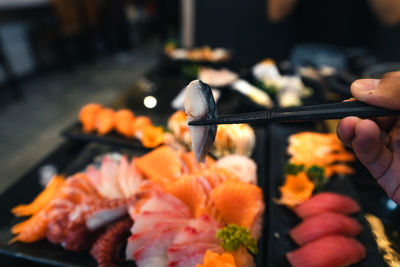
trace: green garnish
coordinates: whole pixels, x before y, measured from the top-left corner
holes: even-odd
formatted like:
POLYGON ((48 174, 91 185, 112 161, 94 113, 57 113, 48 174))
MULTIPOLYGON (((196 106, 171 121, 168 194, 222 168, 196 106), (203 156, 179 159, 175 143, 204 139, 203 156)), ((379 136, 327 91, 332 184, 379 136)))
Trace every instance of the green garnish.
POLYGON ((271 83, 267 84, 264 82, 260 80, 257 80, 256 82, 256 86, 258 87, 269 94, 273 95, 277 93, 278 89, 278 88, 275 84, 271 83))
POLYGON ((318 191, 320 190, 323 185, 325 181, 325 175, 324 168, 320 167, 316 165, 314 165, 309 168, 308 169, 306 173, 309 179, 314 183, 316 187, 315 190, 318 191))
POLYGON ((236 251, 241 246, 246 247, 251 253, 256 254, 258 253, 257 241, 251 237, 250 231, 245 228, 234 224, 231 224, 218 231, 216 237, 222 240, 221 246, 227 251, 236 251))
POLYGON ((290 163, 286 163, 284 167, 284 173, 287 175, 296 175, 300 172, 304 170, 304 164, 299 165, 290 163))
POLYGON ((182 67, 182 74, 186 77, 192 79, 196 79, 198 75, 199 67, 197 64, 187 64, 182 67))

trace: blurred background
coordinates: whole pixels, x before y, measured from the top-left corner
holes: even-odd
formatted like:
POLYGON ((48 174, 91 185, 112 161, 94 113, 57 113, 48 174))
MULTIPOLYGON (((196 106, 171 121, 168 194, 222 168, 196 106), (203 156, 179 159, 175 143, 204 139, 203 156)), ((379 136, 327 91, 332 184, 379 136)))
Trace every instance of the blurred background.
MULTIPOLYGON (((0 169, 5 177, 11 178, 0 181, 6 185, 62 141, 58 134, 67 125, 76 121, 79 108, 90 101, 113 105, 129 92, 131 96, 136 94, 131 84, 150 72, 154 73, 161 70, 165 73, 173 69, 179 69, 176 75, 191 72, 184 64, 194 62, 189 58, 182 58, 182 53, 187 56, 188 49, 202 47, 223 48, 230 53, 229 61, 222 64, 211 62, 211 66, 218 68, 227 67, 254 84, 259 85, 254 77, 250 79, 252 66, 269 57, 282 74, 302 74, 302 79, 311 79, 322 88, 329 87, 343 98, 349 95, 348 87, 353 79, 366 76, 377 77, 387 71, 399 69, 400 55, 400 1, 396 0, 251 0, 245 1, 173 0, 0 0, 0 169)), ((205 58, 196 58, 196 68, 205 58)), ((326 97, 319 102, 332 100, 326 97)))

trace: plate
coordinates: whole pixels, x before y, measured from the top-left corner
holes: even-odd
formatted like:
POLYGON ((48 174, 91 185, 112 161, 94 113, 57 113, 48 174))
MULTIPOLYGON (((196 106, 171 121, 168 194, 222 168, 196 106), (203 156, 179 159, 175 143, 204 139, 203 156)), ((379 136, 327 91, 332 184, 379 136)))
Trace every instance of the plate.
MULTIPOLYGON (((22 220, 21 218, 15 218, 10 212, 11 208, 22 203, 29 203, 43 189, 39 183, 38 174, 40 168, 45 165, 52 164, 62 173, 69 175, 73 174, 83 169, 92 162, 94 157, 101 154, 112 151, 117 151, 125 154, 138 156, 143 154, 147 151, 139 150, 134 151, 122 149, 118 150, 106 145, 93 144, 85 146, 76 143, 66 142, 38 164, 0 196, 0 211, 2 215, 0 222, 0 252, 2 263, 9 262, 10 264, 19 266, 35 264, 39 265, 62 266, 97 266, 95 260, 91 258, 88 251, 78 252, 69 251, 65 250, 60 246, 52 244, 45 240, 30 244, 16 243, 9 245, 7 243, 12 237, 10 230, 11 227, 22 220)), ((135 266, 132 262, 124 266, 135 266)))
MULTIPOLYGON (((21 218, 16 218, 9 212, 12 208, 21 203, 29 203, 43 189, 39 183, 38 174, 40 167, 50 164, 55 165, 59 172, 68 175, 73 174, 83 169, 93 161, 94 157, 108 152, 115 151, 132 156, 139 156, 144 154, 148 151, 141 149, 124 149, 102 144, 94 143, 86 145, 78 142, 65 142, 46 158, 39 163, 30 171, 22 177, 4 193, 0 197, 0 211, 2 215, 0 222, 0 259, 3 264, 19 266, 39 266, 43 265, 58 266, 96 266, 96 262, 91 257, 88 251, 78 252, 80 253, 65 250, 60 246, 52 244, 45 240, 30 244, 16 243, 9 245, 7 243, 12 237, 10 230, 13 225, 21 221, 21 218)), ((263 128, 256 128, 255 132, 258 144, 253 152, 252 158, 257 162, 260 185, 264 191, 267 179, 266 174, 266 153, 264 149, 267 138, 267 131, 263 128)), ((254 257, 258 267, 265 266, 264 261, 265 258, 267 235, 264 235, 260 241, 259 246, 260 253, 254 257)), ((134 262, 128 262, 123 266, 135 266, 134 262)), ((264 194, 265 202, 268 194, 264 194)), ((266 220, 264 220, 265 227, 266 220)))
POLYGON ((132 138, 127 138, 115 132, 114 131, 105 135, 101 136, 94 133, 85 133, 82 131, 82 127, 80 122, 76 122, 65 129, 61 132, 61 135, 68 139, 85 142, 93 142, 103 144, 111 145, 117 147, 122 147, 138 149, 145 149, 139 140, 132 138))
MULTIPOLYGON (((286 259, 285 254, 290 251, 294 250, 298 247, 290 238, 288 234, 289 230, 295 226, 301 221, 291 211, 284 206, 277 204, 272 200, 280 197, 278 187, 282 185, 283 179, 283 168, 288 158, 286 153, 286 149, 288 145, 288 137, 293 134, 303 131, 316 131, 314 126, 287 124, 285 125, 271 125, 270 130, 269 155, 270 161, 268 174, 269 178, 269 194, 270 196, 267 207, 268 213, 268 248, 267 265, 285 267, 290 265, 286 259)), ((367 251, 367 256, 364 260, 352 266, 365 267, 375 267, 386 266, 381 255, 378 250, 376 243, 373 237, 369 226, 363 216, 363 212, 354 216, 361 224, 364 230, 357 238, 365 247, 367 251)), ((332 177, 330 181, 325 185, 324 190, 351 196, 351 197, 360 202, 359 194, 353 185, 351 176, 342 178, 336 177, 332 177)))

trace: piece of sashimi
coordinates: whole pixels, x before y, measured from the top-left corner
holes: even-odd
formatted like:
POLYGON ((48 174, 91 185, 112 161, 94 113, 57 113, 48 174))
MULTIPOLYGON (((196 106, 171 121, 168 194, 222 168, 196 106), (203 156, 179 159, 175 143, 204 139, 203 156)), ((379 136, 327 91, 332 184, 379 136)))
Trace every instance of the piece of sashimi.
POLYGON ((227 169, 236 175, 241 181, 253 184, 257 184, 257 166, 255 162, 251 159, 245 156, 239 155, 229 155, 219 159, 216 163, 218 167, 227 169))
POLYGON ((361 244, 353 238, 346 237, 341 235, 333 235, 329 236, 326 236, 311 242, 298 249, 286 254, 286 256, 290 263, 294 267, 341 267, 356 263, 362 260, 366 255, 366 251, 363 245, 361 244))
POLYGON ((202 185, 198 182, 195 176, 189 175, 185 175, 166 186, 166 192, 178 198, 190 208, 192 216, 196 218, 203 214, 206 206, 207 196, 203 189, 202 185))
POLYGON ((133 159, 131 163, 128 162, 126 156, 122 156, 120 163, 118 177, 118 182, 120 190, 125 198, 129 198, 130 197, 139 191, 140 187, 143 183, 143 179, 141 175, 136 168, 135 164, 133 159))
POLYGON ((355 200, 347 196, 341 195, 335 193, 327 192, 318 193, 295 208, 294 211, 298 216, 304 219, 308 218, 321 213, 329 211, 334 212, 345 214, 350 214, 355 213, 360 211, 360 207, 355 200))
MULTIPOLYGON (((173 244, 186 244, 200 242, 214 243, 216 244, 220 243, 216 237, 217 232, 220 227, 218 224, 214 225, 214 222, 202 225, 190 225, 190 221, 177 235, 174 240, 173 244)), ((206 215, 210 220, 215 221, 206 215)))
POLYGON ((167 266, 168 260, 168 249, 173 241, 176 235, 180 230, 179 228, 175 227, 175 228, 167 230, 159 234, 154 238, 146 243, 133 253, 133 257, 137 266, 140 267, 142 266, 141 263, 146 260, 153 257, 160 257, 165 259, 165 265, 161 266, 167 266))
POLYGON ((117 162, 111 159, 107 156, 105 156, 102 162, 100 169, 100 186, 96 188, 101 192, 101 193, 104 197, 113 198, 122 198, 123 196, 118 184, 118 176, 119 162, 117 162))
POLYGON ((258 187, 250 184, 232 180, 227 180, 213 189, 211 196, 212 200, 216 208, 226 222, 236 224, 240 226, 248 228, 252 233, 253 237, 258 238, 260 235, 260 226, 262 214, 264 210, 264 206, 262 190, 258 187))
POLYGON ((304 221, 291 230, 290 230, 289 234, 296 243, 300 245, 310 242, 327 235, 339 234, 352 237, 357 236, 362 230, 362 226, 354 219, 344 215, 337 213, 330 212, 326 212, 312 217, 304 221))
POLYGON ((167 181, 176 179, 182 175, 182 163, 180 158, 180 154, 172 148, 167 146, 163 146, 156 149, 139 158, 135 159, 135 164, 137 168, 145 177, 158 184, 164 186, 167 181))
POLYGON ((178 213, 180 214, 181 218, 191 218, 191 212, 189 208, 182 202, 178 199, 171 195, 163 193, 155 193, 141 208, 141 212, 150 211, 156 212, 159 211, 168 211, 178 213))
POLYGON ((213 243, 194 243, 190 244, 183 244, 179 245, 175 244, 171 245, 168 251, 169 267, 186 267, 195 266, 202 263, 202 260, 207 250, 210 250, 214 252, 219 252, 219 253, 223 252, 223 248, 218 245, 213 243))
POLYGON ((164 222, 172 222, 179 223, 177 222, 187 221, 187 219, 180 219, 180 214, 168 211, 152 212, 146 211, 139 214, 136 218, 134 225, 133 225, 131 230, 132 234, 140 232, 148 228, 150 228, 159 223, 164 222))
MULTIPOLYGON (((126 256, 133 257, 137 251, 144 247, 145 245, 150 243, 154 240, 161 237, 165 234, 169 234, 174 233, 175 236, 178 231, 182 228, 182 224, 172 221, 169 222, 159 223, 150 228, 148 228, 142 231, 134 233, 129 237, 126 250, 126 256)), ((172 236, 171 244, 174 237, 173 237, 172 236)))
POLYGON ((102 109, 102 105, 95 103, 90 103, 86 105, 80 110, 79 117, 79 119, 82 124, 83 128, 83 132, 87 133, 91 132, 95 130, 96 124, 97 115, 100 111, 102 109))
MULTIPOLYGON (((201 119, 217 119, 217 111, 211 89, 208 85, 198 80, 193 80, 186 88, 184 94, 185 97, 184 102, 185 113, 187 117, 188 122, 201 119)), ((197 162, 204 162, 207 154, 214 142, 217 131, 217 125, 208 125, 206 126, 189 126, 190 133, 193 151, 196 157, 197 162)))

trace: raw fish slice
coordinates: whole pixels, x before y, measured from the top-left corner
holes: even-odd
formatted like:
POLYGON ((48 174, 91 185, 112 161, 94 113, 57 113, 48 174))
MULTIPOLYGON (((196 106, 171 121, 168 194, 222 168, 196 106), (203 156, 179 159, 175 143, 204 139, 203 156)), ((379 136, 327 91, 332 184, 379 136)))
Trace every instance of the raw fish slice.
POLYGON ((99 104, 95 103, 91 103, 86 105, 85 105, 81 110, 79 114, 79 119, 82 124, 84 133, 88 133, 94 131, 96 128, 96 123, 97 115, 103 107, 99 104))
POLYGON ((338 267, 347 266, 361 261, 366 255, 366 251, 363 245, 362 245, 353 238, 351 238, 339 235, 333 235, 329 236, 326 236, 309 243, 294 251, 287 253, 286 256, 290 263, 294 267, 338 267))
POLYGON ((125 198, 129 198, 130 197, 139 191, 140 187, 143 183, 143 179, 141 175, 136 168, 133 159, 131 164, 130 165, 126 157, 127 156, 122 156, 120 162, 118 178, 118 182, 120 190, 122 194, 125 198))
POLYGON ((105 156, 101 165, 100 170, 100 187, 96 187, 101 193, 104 197, 113 198, 122 198, 123 195, 119 187, 118 181, 119 167, 119 162, 115 161, 111 159, 107 156, 105 156))
POLYGON ((149 212, 147 211, 140 214, 140 215, 136 217, 136 220, 131 230, 132 234, 140 232, 153 226, 161 222, 172 222, 177 223, 187 219, 180 219, 181 214, 180 214, 176 212, 165 211, 157 212, 149 212))
POLYGON ((127 109, 121 109, 115 113, 115 127, 117 132, 125 136, 126 137, 133 137, 133 133, 132 124, 134 120, 134 116, 133 112, 127 109))
MULTIPOLYGON (((188 117, 188 122, 201 119, 215 119, 218 117, 213 95, 210 87, 206 84, 199 80, 194 80, 186 87, 184 104, 185 112, 188 117)), ((209 125, 207 126, 189 126, 193 150, 196 157, 197 162, 204 162, 207 154, 214 143, 217 130, 217 125, 209 125)))
POLYGON ((207 156, 206 156, 205 160, 205 164, 198 164, 196 161, 195 155, 194 155, 193 151, 191 152, 185 152, 181 153, 181 159, 186 167, 187 169, 187 173, 193 173, 204 169, 208 169, 209 168, 215 164, 215 162, 211 157, 207 156))
POLYGON ((357 236, 362 230, 362 226, 354 219, 338 213, 327 212, 317 215, 305 220, 290 231, 289 234, 296 243, 300 245, 313 241, 324 236, 329 235, 339 234, 351 237, 357 236))
POLYGON ((207 215, 202 215, 201 217, 188 221, 188 224, 183 228, 181 232, 178 233, 174 240, 173 244, 182 244, 202 242, 219 244, 219 240, 216 237, 217 230, 222 227, 219 223, 207 215))
POLYGON ((141 212, 150 211, 156 212, 157 211, 167 211, 174 212, 179 214, 181 218, 191 218, 191 212, 189 208, 182 202, 178 199, 171 195, 163 193, 156 193, 142 206, 141 211, 141 212))
MULTIPOLYGON (((167 222, 159 223, 150 228, 148 228, 142 231, 135 233, 130 236, 128 240, 128 244, 126 249, 127 255, 133 255, 140 249, 145 245, 150 242, 157 238, 165 233, 171 234, 174 233, 174 237, 178 231, 185 225, 186 221, 182 220, 171 221, 167 222)), ((169 242, 172 243, 173 239, 169 242)))
POLYGON ((232 180, 227 180, 212 190, 211 196, 213 203, 227 224, 232 223, 249 229, 254 237, 257 238, 261 235, 261 219, 264 208, 263 196, 262 191, 258 186, 232 180))
POLYGON ((298 216, 304 219, 308 218, 321 213, 329 211, 334 212, 345 214, 350 214, 355 213, 360 211, 360 206, 351 198, 347 196, 341 195, 334 193, 326 192, 324 193, 320 193, 315 195, 311 198, 307 200, 300 205, 295 208, 294 211, 298 216))
POLYGON ((166 146, 162 146, 139 158, 135 159, 135 164, 139 172, 143 174, 147 178, 163 187, 167 182, 169 180, 173 181, 182 175, 182 164, 179 153, 170 147, 166 146))
MULTIPOLYGON (((149 259, 154 258, 158 261, 162 259, 165 264, 157 266, 167 266, 168 261, 168 257, 167 253, 169 247, 173 241, 176 235, 180 230, 177 226, 174 229, 165 231, 161 233, 151 240, 150 240, 138 250, 134 252, 133 257, 137 266, 139 267, 143 266, 142 263, 146 263, 149 259)), ((156 229, 153 230, 157 231, 156 229)))
POLYGON ((257 166, 255 162, 251 159, 245 156, 237 155, 229 155, 219 159, 216 163, 218 167, 227 169, 235 174, 241 181, 253 184, 257 184, 257 166))
POLYGON ((191 244, 171 245, 168 251, 169 267, 188 267, 195 266, 202 263, 202 260, 207 250, 220 253, 224 251, 219 245, 211 243, 193 243, 191 244))
POLYGON ((166 189, 166 192, 171 194, 179 199, 188 206, 191 210, 192 215, 196 218, 203 214, 206 206, 207 196, 203 189, 202 185, 197 181, 196 177, 189 175, 185 175, 178 179, 173 183, 168 185, 166 189))
POLYGON ((114 117, 115 113, 112 109, 106 108, 104 108, 97 113, 96 120, 96 128, 99 135, 104 135, 112 131, 114 127, 115 123, 115 119, 114 117))

